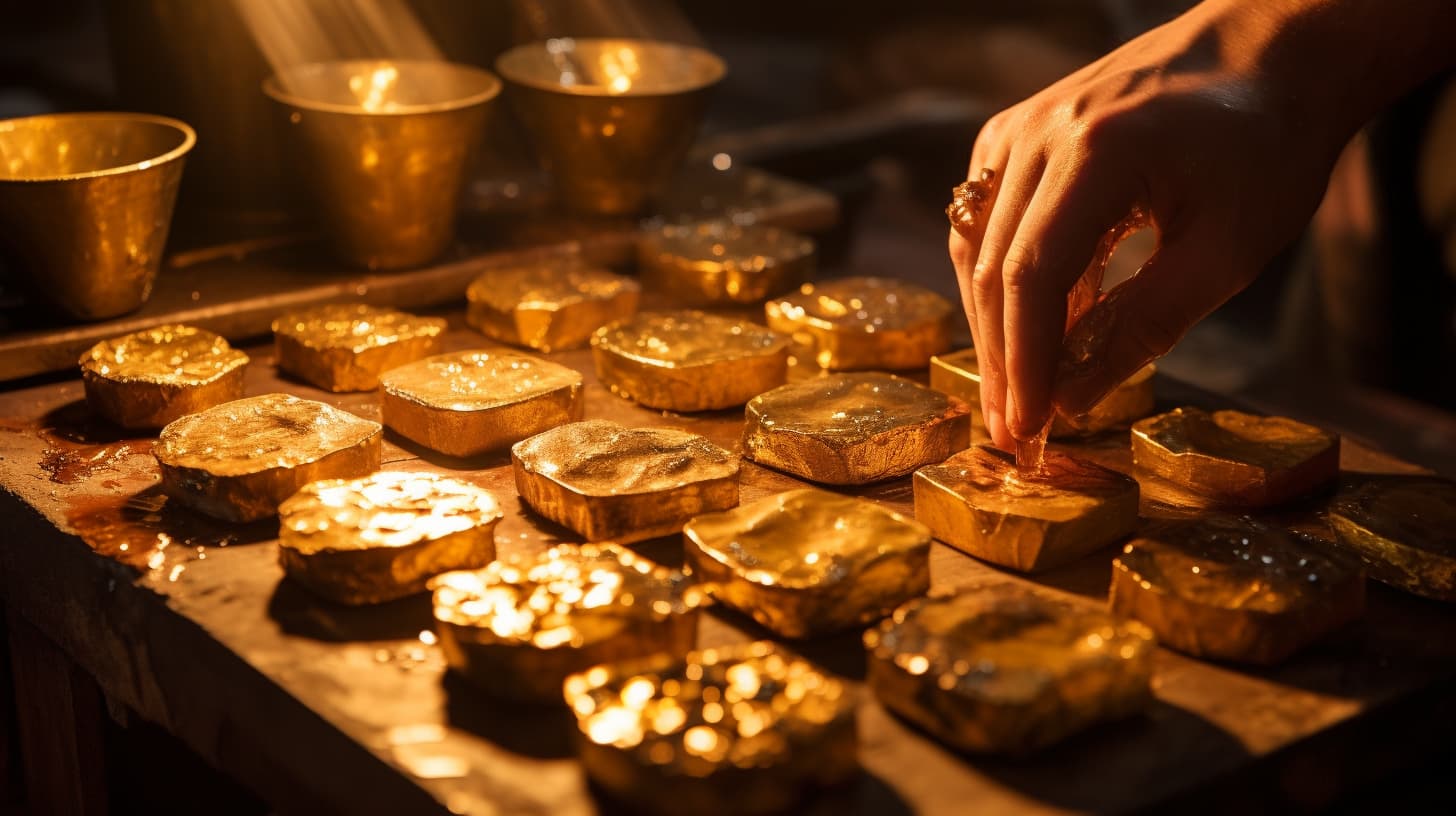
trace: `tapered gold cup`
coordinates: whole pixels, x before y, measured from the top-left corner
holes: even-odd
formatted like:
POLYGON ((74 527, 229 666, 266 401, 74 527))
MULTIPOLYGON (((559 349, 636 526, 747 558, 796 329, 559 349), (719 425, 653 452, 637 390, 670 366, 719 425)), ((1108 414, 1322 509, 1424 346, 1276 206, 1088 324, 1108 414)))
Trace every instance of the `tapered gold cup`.
POLYGON ((640 213, 673 175, 693 142, 713 86, 726 74, 720 57, 700 48, 652 40, 561 38, 521 45, 506 52, 496 60, 496 70, 507 81, 513 108, 530 136, 543 167, 553 175, 565 207, 582 212, 619 215, 640 213))
POLYGON ((307 64, 285 69, 264 82, 263 90, 288 111, 288 135, 301 175, 339 258, 373 270, 415 267, 439 256, 453 239, 459 194, 470 149, 480 140, 489 102, 499 93, 501 82, 487 71, 441 61, 343 61, 307 64))
POLYGON ((74 318, 93 320, 114 317, 137 309, 149 296, 163 253, 185 157, 195 144, 195 132, 185 123, 164 117, 130 113, 80 113, 37 116, 0 121, 0 241, 27 287, 74 318))

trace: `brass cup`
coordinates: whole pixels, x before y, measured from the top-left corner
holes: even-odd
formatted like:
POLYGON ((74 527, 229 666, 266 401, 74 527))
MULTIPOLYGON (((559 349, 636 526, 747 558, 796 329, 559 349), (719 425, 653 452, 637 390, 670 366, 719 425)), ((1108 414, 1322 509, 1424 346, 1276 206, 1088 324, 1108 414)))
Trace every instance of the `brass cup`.
POLYGON ((683 160, 695 137, 712 88, 725 74, 725 64, 718 56, 700 48, 652 40, 560 38, 522 45, 505 52, 496 61, 496 71, 507 81, 512 105, 532 139, 543 167, 553 175, 564 205, 570 209, 594 214, 625 215, 640 213, 662 189, 683 160))
POLYGON ((370 270, 415 267, 439 256, 453 239, 458 198, 469 153, 483 131, 488 104, 499 92, 502 83, 488 71, 440 61, 358 61, 310 63, 283 70, 263 82, 263 91, 288 111, 288 136, 302 176, 339 258, 370 270))
POLYGON ((84 320, 106 319, 135 310, 148 299, 161 261, 186 155, 195 144, 195 132, 185 123, 164 117, 130 113, 79 113, 36 116, 0 121, 0 241, 20 267, 17 271, 30 289, 71 316, 84 320))

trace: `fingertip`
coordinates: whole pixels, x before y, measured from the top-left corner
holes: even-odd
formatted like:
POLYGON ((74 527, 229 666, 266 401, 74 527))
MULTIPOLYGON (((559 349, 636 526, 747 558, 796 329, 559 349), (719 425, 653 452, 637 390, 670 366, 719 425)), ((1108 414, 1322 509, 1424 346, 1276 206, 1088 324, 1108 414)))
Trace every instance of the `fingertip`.
POLYGON ((993 444, 1000 449, 1007 451, 1014 451, 1016 442, 1008 430, 1000 408, 995 406, 989 406, 984 413, 984 419, 988 433, 993 444))

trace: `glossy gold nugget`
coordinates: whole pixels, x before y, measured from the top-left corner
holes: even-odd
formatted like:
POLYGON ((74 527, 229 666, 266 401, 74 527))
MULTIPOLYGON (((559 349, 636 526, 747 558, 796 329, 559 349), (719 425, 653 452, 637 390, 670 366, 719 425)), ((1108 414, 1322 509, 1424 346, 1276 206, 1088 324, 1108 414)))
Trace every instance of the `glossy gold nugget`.
POLYGON ((695 517, 684 528, 686 560, 695 575, 712 586, 713 596, 784 637, 803 638, 861 625, 882 617, 906 600, 923 594, 928 590, 931 531, 921 524, 870 501, 813 489, 801 489, 784 493, 725 512, 695 517))
POLYGON ((804 236, 768 225, 742 225, 713 221, 696 224, 665 226, 648 233, 638 244, 638 272, 648 290, 663 293, 682 303, 696 305, 757 303, 802 284, 811 276, 814 265, 814 241, 804 236))
POLYGON ((272 516, 282 502, 308 483, 323 479, 360 477, 378 470, 382 459, 382 426, 322 403, 275 393, 228 402, 176 420, 162 430, 153 452, 160 465, 162 487, 169 497, 204 513, 229 521, 251 521, 272 516))
POLYGON ((1137 465, 1223 506, 1266 507, 1296 498, 1334 483, 1339 470, 1339 436, 1283 417, 1264 417, 1232 410, 1209 412, 1187 406, 1137 422, 1132 428, 1132 452, 1137 465))
POLYGON ((99 342, 82 355, 79 361, 88 408, 113 424, 130 429, 159 428, 183 416, 242 397, 248 355, 231 347, 224 338, 202 329, 174 324, 150 329, 99 342))
POLYGON ((280 506, 280 563, 288 576, 319 595, 344 604, 375 604, 424 591, 428 578, 443 572, 484 567, 495 558, 494 529, 503 514, 492 493, 465 482, 426 473, 380 472, 357 480, 333 479, 310 483, 280 506))
POLYGON ((609 421, 593 420, 565 425, 526 439, 512 448, 513 470, 519 497, 536 512, 591 541, 612 540, 623 543, 676 534, 687 520, 702 513, 728 509, 739 504, 739 458, 700 436, 676 429, 658 428, 630 429, 609 421))
POLYGON ((1330 503, 1327 517, 1341 545, 1359 557, 1375 580, 1421 596, 1447 602, 1456 601, 1456 483, 1435 477, 1349 474, 1330 503))
POLYGON ((440 642, 451 668, 489 693, 507 699, 559 704, 563 681, 570 675, 600 663, 665 653, 680 657, 693 647, 697 638, 698 610, 706 596, 679 571, 662 568, 619 547, 603 544, 561 545, 536 556, 501 559, 480 570, 444 573, 432 580, 434 611, 440 642))
POLYGON ((1110 604, 1113 611, 1141 620, 1154 630, 1164 645, 1195 656, 1257 664, 1276 664, 1313 641, 1363 615, 1366 581, 1358 568, 1297 542, 1285 533, 1249 519, 1214 517, 1192 522, 1167 522, 1128 543, 1113 563, 1110 604))
POLYGON ((696 311, 646 312, 600 329, 592 338, 593 357, 599 380, 616 394, 654 409, 688 412, 723 409, 741 405, 761 393, 784 383, 787 377, 788 339, 751 322, 696 311))
POLYGON ((747 458, 814 482, 838 485, 865 484, 903 476, 926 464, 941 461, 968 443, 969 405, 909 380, 878 372, 835 375, 787 384, 757 397, 747 404, 743 448, 747 458))
POLYGON ((765 308, 769 328, 792 337, 796 345, 806 351, 809 358, 821 368, 838 371, 872 369, 902 370, 925 367, 932 356, 949 350, 953 306, 946 298, 915 284, 891 278, 853 277, 806 284, 798 291, 766 302, 765 308))
POLYGON ((636 311, 641 289, 635 280, 585 265, 581 261, 560 259, 531 266, 490 270, 474 281, 467 290, 468 307, 467 322, 487 336, 511 344, 548 352, 583 347, 599 327, 629 317, 636 311))
POLYGON ((916 519, 927 525, 938 539, 978 558, 1028 573, 1057 566, 1107 546, 1133 532, 1138 518, 1139 488, 1137 481, 1119 472, 1053 451, 1046 452, 1041 472, 1019 471, 1012 455, 987 446, 979 446, 917 471, 913 481, 916 519))
POLYGON ((332 304, 284 315, 273 322, 277 363, 280 369, 328 391, 337 392, 369 391, 378 388, 382 372, 439 352, 448 321, 442 318, 430 318, 359 304, 332 304))
POLYGON ((659 814, 762 814, 788 812, 814 792, 852 779, 858 772, 855 706, 850 689, 805 661, 762 642, 689 653, 685 659, 659 658, 595 667, 566 679, 565 698, 577 718, 579 756, 588 775, 601 787, 637 810, 659 814))
POLYGON ((950 745, 966 751, 1001 754, 1024 754, 1051 745, 1098 722, 1123 717, 1143 709, 1150 699, 1149 685, 1156 642, 1146 626, 1098 610, 1050 600, 1008 586, 963 591, 956 595, 913 600, 863 636, 869 657, 867 683, 884 705, 950 745))
POLYGON ((577 371, 548 361, 510 351, 465 351, 437 355, 387 372, 383 378, 383 422, 393 431, 432 450, 452 456, 467 457, 501 449, 538 432, 580 419, 582 412, 582 376, 577 371))

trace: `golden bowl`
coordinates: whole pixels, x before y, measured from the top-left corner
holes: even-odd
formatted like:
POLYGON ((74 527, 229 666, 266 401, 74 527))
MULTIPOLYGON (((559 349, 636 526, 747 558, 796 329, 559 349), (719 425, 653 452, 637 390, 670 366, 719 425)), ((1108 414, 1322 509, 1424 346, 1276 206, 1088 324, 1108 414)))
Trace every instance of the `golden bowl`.
POLYGON ((0 121, 0 243, 18 265, 17 272, 32 291, 74 317, 87 321, 114 317, 137 309, 149 296, 161 260, 186 155, 195 144, 195 132, 185 123, 164 117, 130 113, 79 113, 36 116, 0 121))
POLYGON ((303 181, 340 259, 374 270, 417 266, 438 257, 453 239, 459 195, 470 150, 481 139, 488 103, 498 95, 502 83, 488 71, 441 61, 358 61, 311 63, 286 69, 264 81, 263 91, 288 111, 289 138, 303 181))
POLYGON ((495 68, 508 83, 513 107, 529 134, 544 168, 553 174, 564 205, 573 210, 601 214, 627 215, 641 212, 674 174, 693 142, 705 110, 711 88, 725 75, 725 64, 719 57, 701 48, 652 40, 560 38, 518 46, 499 56, 495 68))

